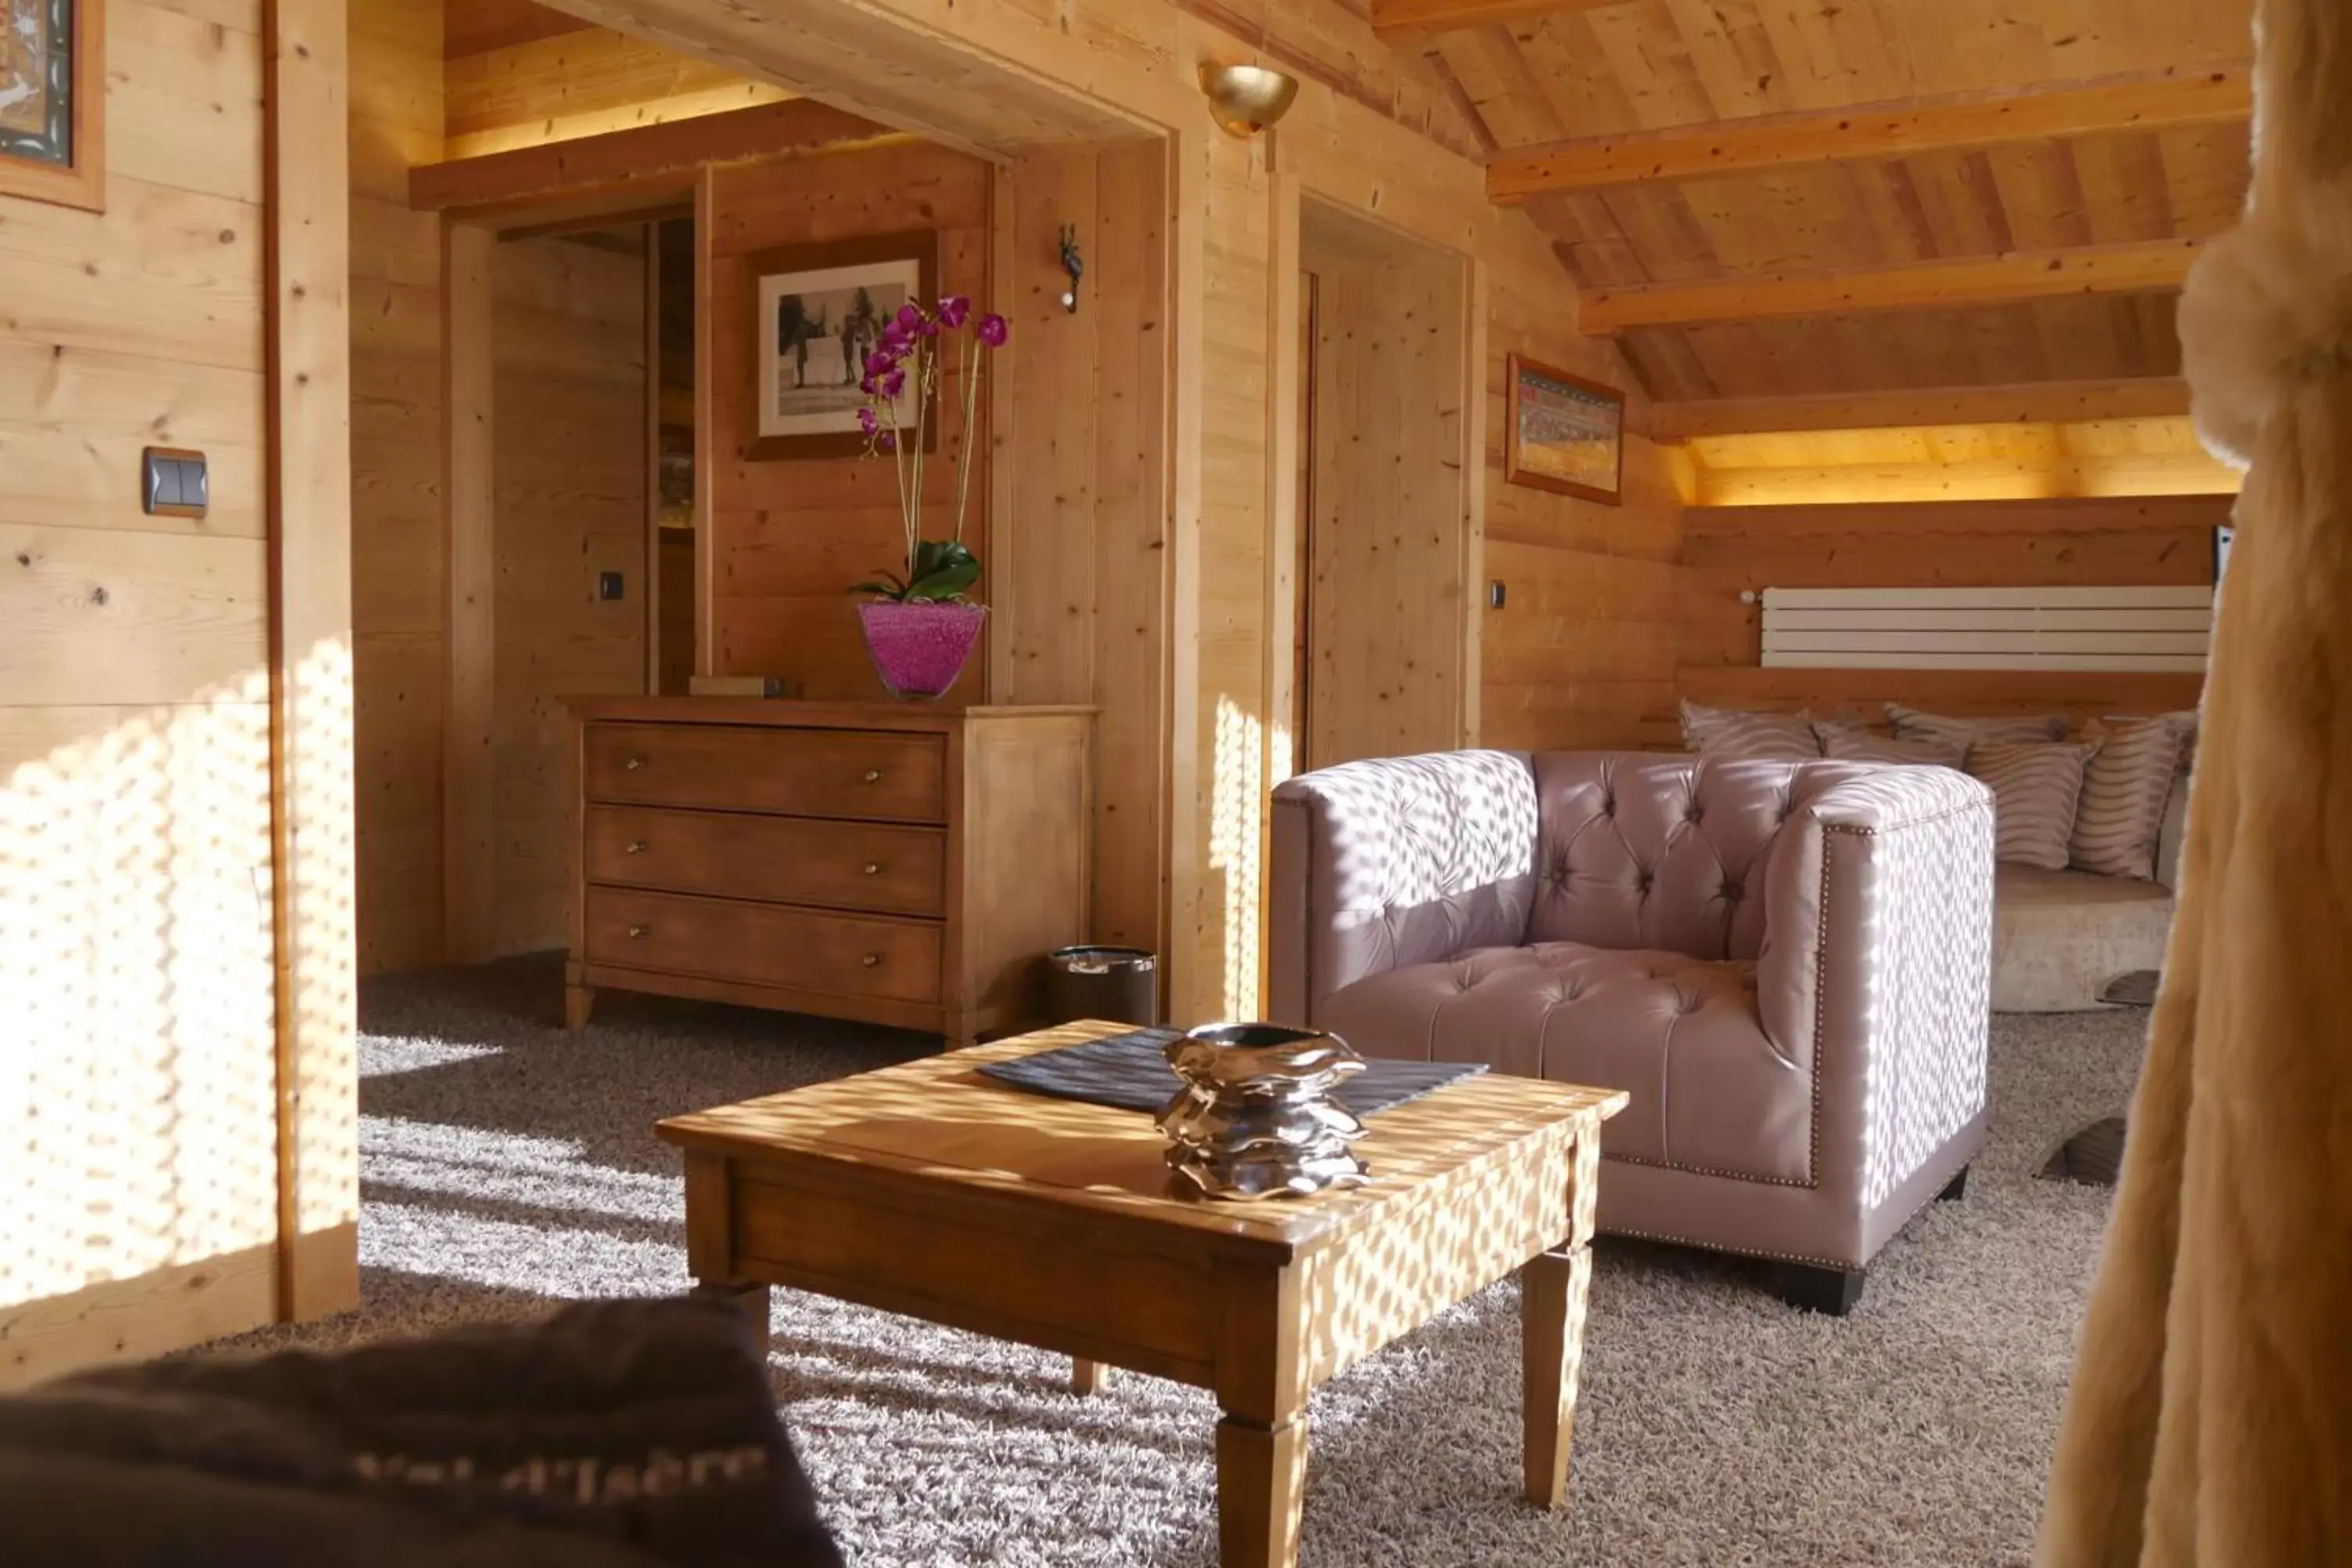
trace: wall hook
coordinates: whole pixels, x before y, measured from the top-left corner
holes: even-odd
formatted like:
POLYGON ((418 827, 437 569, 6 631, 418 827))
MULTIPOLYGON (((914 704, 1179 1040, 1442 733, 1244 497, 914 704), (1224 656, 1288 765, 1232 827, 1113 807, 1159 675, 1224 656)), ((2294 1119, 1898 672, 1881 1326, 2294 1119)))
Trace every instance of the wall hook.
POLYGON ((1060 295, 1060 302, 1066 312, 1076 314, 1078 309, 1078 288, 1084 270, 1084 262, 1077 245, 1076 225, 1065 223, 1059 230, 1059 252, 1061 264, 1068 278, 1069 287, 1060 295))

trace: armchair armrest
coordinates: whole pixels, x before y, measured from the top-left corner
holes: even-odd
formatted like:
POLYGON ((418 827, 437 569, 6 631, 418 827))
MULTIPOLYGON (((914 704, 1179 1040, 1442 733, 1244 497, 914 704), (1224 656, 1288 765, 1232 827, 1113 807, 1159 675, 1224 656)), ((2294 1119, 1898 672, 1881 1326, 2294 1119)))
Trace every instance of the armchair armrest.
POLYGON ((1525 935, 1532 893, 1537 812, 1533 769, 1525 753, 1472 751, 1347 763, 1287 780, 1274 791, 1269 940, 1269 1017, 1311 1026, 1325 997, 1354 981, 1402 965, 1444 960, 1468 947, 1517 944, 1525 935))
POLYGON ((1855 1238, 1864 1258, 1908 1215, 1882 1208, 1936 1152, 1981 1121, 1985 1109, 1994 883, 1992 795, 1982 784, 1947 768, 1874 768, 1834 782, 1798 807, 1768 870, 1766 933, 1758 970, 1759 1016, 1767 1035, 1790 1061, 1805 1064, 1816 1077, 1813 1184, 1856 1195, 1865 1226, 1880 1233, 1855 1238))

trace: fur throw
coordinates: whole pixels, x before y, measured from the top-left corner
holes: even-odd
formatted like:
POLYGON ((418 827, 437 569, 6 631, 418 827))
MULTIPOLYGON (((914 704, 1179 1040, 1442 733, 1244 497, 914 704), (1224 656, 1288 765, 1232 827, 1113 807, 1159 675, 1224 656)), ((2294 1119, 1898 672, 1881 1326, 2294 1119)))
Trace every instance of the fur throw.
POLYGON ((2248 468, 2208 679, 2177 916, 2130 1126, 2126 1163, 2059 1443, 2038 1560, 2042 1568, 2315 1568, 2352 1563, 2352 0, 2265 0, 2259 29, 2255 186, 2244 224, 2196 265, 2179 318, 2196 418, 2207 443, 2248 468))

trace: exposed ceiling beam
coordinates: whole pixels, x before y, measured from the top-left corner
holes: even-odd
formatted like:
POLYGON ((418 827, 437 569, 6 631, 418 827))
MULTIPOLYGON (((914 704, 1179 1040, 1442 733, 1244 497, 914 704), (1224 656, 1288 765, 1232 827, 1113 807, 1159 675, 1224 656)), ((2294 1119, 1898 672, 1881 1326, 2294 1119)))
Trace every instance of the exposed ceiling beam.
POLYGON ((2018 142, 2246 121, 2252 110, 2251 68, 2240 64, 2198 70, 2107 78, 2069 84, 1786 113, 1575 140, 1501 152, 1490 162, 1487 177, 1489 200, 1509 205, 1542 194, 1593 192, 1633 184, 1778 172, 1794 166, 2018 142))
POLYGON ((1371 26, 1378 37, 1390 39, 1435 33, 1464 30, 1489 25, 1530 19, 1562 12, 1601 9, 1627 0, 1372 0, 1371 26))
POLYGON ((1835 272, 1769 274, 1693 282, 1589 289, 1579 299, 1579 329, 1589 335, 1612 335, 1629 330, 1893 310, 1959 308, 2065 296, 2167 291, 2180 287, 2203 242, 2193 238, 1943 259, 1835 272))
POLYGON ((1870 393, 1710 400, 1654 404, 1649 414, 1651 438, 1663 442, 1737 435, 2017 423, 2052 423, 2176 416, 2188 413, 2189 395, 2185 382, 2175 376, 2095 381, 2057 381, 1997 385, 1870 393))
POLYGON ((635 196, 663 199, 691 189, 694 172, 705 163, 782 155, 898 136, 890 128, 815 100, 801 99, 414 167, 409 177, 410 205, 416 210, 447 210, 475 217, 521 209, 535 216, 551 201, 610 197, 625 205, 635 196))

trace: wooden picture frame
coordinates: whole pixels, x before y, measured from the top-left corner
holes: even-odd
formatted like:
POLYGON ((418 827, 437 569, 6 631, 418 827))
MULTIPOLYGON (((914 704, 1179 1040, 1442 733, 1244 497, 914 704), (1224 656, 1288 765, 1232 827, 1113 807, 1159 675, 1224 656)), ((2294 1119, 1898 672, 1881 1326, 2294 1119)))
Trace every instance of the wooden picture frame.
POLYGON ((12 96, 14 112, 0 110, 0 194, 96 212, 104 212, 105 0, 0 0, 0 90, 23 88, 30 97, 12 96), (42 45, 36 58, 18 23, 33 18, 42 45), (67 40, 61 49, 56 41, 61 32, 67 40))
POLYGON ((1510 482, 1611 505, 1622 504, 1625 394, 1616 389, 1513 353, 1507 356, 1506 479, 1510 482), (1531 439, 1530 425, 1539 421, 1551 426, 1554 439, 1531 439), (1597 445, 1603 448, 1599 455, 1579 449, 1597 445))
MULTIPOLYGON (((836 332, 841 296, 861 289, 875 294, 873 321, 884 321, 902 299, 937 300, 940 241, 936 231, 912 231, 784 247, 748 254, 740 261, 747 307, 749 430, 740 450, 745 460, 764 461, 853 457, 863 454, 866 442, 856 423, 858 365, 869 332, 836 332), (814 297, 822 331, 799 340, 792 374, 820 383, 803 388, 783 386, 786 329, 779 321, 780 311, 814 297), (793 406, 793 394, 804 391, 814 406, 793 406)), ((925 451, 937 450, 938 430, 936 422, 926 429, 925 451)))

